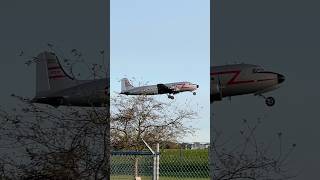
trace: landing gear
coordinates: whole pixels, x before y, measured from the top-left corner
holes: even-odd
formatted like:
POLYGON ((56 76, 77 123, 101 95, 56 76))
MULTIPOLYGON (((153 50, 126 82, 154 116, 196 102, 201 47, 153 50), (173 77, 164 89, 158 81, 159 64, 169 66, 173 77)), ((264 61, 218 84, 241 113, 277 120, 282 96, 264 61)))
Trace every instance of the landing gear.
POLYGON ((275 99, 272 97, 267 97, 265 100, 266 105, 269 106, 274 106, 275 102, 275 99))
POLYGON ((258 94, 259 96, 264 98, 265 100, 265 104, 270 107, 273 106, 274 106, 275 102, 275 99, 272 97, 265 97, 264 95, 260 94, 258 94))
POLYGON ((196 95, 196 92, 193 92, 193 95, 196 95))
POLYGON ((168 95, 169 100, 170 99, 174 99, 174 96, 170 95, 168 95))

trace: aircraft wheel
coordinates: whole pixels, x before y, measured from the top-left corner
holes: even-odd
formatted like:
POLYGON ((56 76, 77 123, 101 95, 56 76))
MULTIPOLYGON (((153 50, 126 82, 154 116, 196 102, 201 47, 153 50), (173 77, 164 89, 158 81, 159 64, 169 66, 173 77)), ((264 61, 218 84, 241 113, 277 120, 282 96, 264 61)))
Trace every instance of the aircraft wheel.
POLYGON ((196 95, 196 92, 193 92, 193 95, 196 95))
POLYGON ((275 103, 275 99, 272 97, 267 97, 265 100, 266 105, 269 106, 273 106, 275 103))
POLYGON ((170 99, 174 99, 174 96, 168 95, 169 100, 170 99))

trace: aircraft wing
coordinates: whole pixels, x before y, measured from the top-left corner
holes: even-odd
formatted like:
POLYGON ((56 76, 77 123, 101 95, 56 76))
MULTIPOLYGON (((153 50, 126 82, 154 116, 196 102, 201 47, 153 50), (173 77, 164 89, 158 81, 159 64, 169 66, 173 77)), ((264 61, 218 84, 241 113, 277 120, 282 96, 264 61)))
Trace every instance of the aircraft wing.
POLYGON ((159 94, 174 93, 175 91, 167 86, 163 84, 157 84, 158 92, 159 94))
POLYGON ((31 103, 42 103, 51 105, 55 107, 56 107, 65 103, 66 103, 65 100, 65 98, 61 96, 57 97, 45 97, 35 98, 31 100, 31 103))

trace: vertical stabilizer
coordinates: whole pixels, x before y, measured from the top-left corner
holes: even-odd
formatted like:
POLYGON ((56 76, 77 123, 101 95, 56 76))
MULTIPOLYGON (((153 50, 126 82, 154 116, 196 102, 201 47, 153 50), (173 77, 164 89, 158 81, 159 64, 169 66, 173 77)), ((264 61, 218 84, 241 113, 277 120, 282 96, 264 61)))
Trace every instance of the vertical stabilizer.
POLYGON ((67 74, 63 69, 57 57, 54 53, 45 51, 41 53, 37 56, 38 60, 36 66, 36 96, 41 96, 45 94, 48 94, 48 92, 54 92, 73 86, 75 83, 74 79, 67 74))
POLYGON ((133 88, 134 88, 134 85, 133 87, 127 78, 123 78, 122 80, 121 78, 121 92, 124 92, 129 90, 133 88))

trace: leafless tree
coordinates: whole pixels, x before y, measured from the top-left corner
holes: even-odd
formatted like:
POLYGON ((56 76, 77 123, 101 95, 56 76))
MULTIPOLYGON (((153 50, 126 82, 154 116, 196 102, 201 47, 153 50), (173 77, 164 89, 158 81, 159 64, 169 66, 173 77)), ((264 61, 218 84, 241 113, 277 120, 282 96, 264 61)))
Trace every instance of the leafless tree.
POLYGON ((260 179, 277 180, 291 179, 297 176, 296 175, 289 171, 288 163, 289 165, 289 158, 296 147, 295 142, 289 146, 284 147, 282 137, 283 135, 280 131, 277 135, 276 139, 271 142, 273 143, 266 143, 259 138, 257 138, 259 134, 258 129, 261 123, 260 119, 255 123, 253 125, 245 119, 243 121, 243 126, 239 133, 240 138, 236 138, 225 141, 222 140, 222 132, 217 130, 213 131, 215 134, 215 140, 211 149, 211 154, 212 152, 214 170, 213 171, 214 175, 213 179, 217 180, 252 179, 256 180, 260 179))
POLYGON ((187 125, 189 121, 196 119, 198 113, 190 107, 187 103, 181 106, 177 106, 174 102, 169 102, 167 103, 158 101, 154 97, 142 95, 140 96, 133 96, 129 97, 124 95, 118 95, 115 97, 111 98, 111 140, 112 146, 116 149, 124 149, 141 150, 145 148, 145 146, 142 141, 142 138, 151 145, 164 142, 176 142, 181 137, 194 132, 195 129, 187 125))
MULTIPOLYGON (((172 101, 167 103, 158 101, 152 96, 141 95, 137 96, 115 95, 117 96, 111 98, 111 141, 114 150, 134 150, 139 151, 147 148, 143 141, 144 140, 150 145, 154 147, 156 143, 177 142, 178 139, 193 132, 194 128, 187 126, 188 122, 196 118, 198 113, 186 104, 179 106, 172 101)), ((133 169, 135 176, 139 176, 138 166, 141 158, 137 156, 129 157, 132 162, 134 162, 133 169)))
MULTIPOLYGON (((109 161, 110 139, 110 119, 109 106, 100 108, 91 107, 85 108, 64 106, 64 107, 54 108, 50 106, 30 103, 29 99, 16 95, 11 95, 16 99, 16 104, 14 108, 0 107, 0 146, 1 150, 0 157, 0 173, 2 179, 79 179, 107 179, 110 173, 109 161)), ((73 70, 75 65, 80 63, 80 54, 78 50, 73 49, 70 53, 74 53, 75 58, 63 58, 63 65, 73 76, 81 74, 73 70)), ((25 65, 31 65, 37 62, 37 57, 27 57, 25 65)), ((96 66, 92 66, 91 72, 93 80, 98 77, 98 73, 92 73, 100 71, 96 66)), ((90 65, 85 64, 90 70, 90 65)), ((52 48, 51 43, 49 47, 52 48)))
POLYGON ((1 146, 3 153, 0 154, 3 176, 16 177, 24 177, 28 179, 38 179, 40 178, 53 179, 61 178, 66 179, 104 179, 107 175, 109 154, 108 150, 109 144, 109 116, 107 108, 77 108, 67 107, 59 109, 47 106, 43 106, 31 104, 28 100, 17 97, 21 102, 18 107, 10 111, 0 110, 0 118, 1 146))

